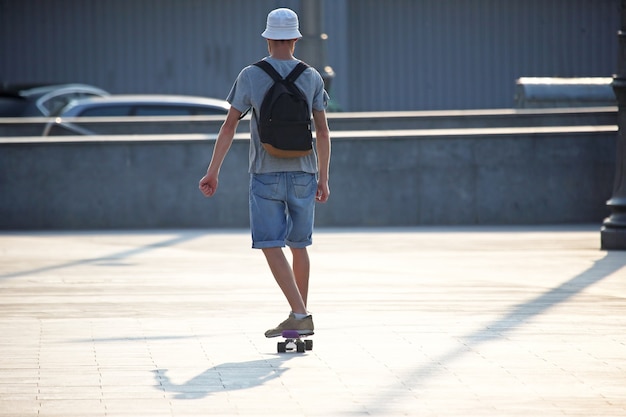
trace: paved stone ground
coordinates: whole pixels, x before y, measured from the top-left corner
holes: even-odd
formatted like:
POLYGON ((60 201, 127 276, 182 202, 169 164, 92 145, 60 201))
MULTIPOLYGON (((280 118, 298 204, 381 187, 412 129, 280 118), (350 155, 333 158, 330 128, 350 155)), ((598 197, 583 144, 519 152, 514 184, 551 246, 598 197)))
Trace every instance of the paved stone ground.
POLYGON ((317 231, 311 253, 313 265, 310 305, 315 318, 314 350, 303 354, 276 354, 276 339, 265 339, 263 332, 284 319, 288 309, 259 252, 251 249, 247 231, 142 231, 130 232, 0 233, 0 416, 134 416, 289 415, 544 416, 626 416, 626 252, 600 252, 598 226, 588 227, 502 228, 432 228, 317 231))

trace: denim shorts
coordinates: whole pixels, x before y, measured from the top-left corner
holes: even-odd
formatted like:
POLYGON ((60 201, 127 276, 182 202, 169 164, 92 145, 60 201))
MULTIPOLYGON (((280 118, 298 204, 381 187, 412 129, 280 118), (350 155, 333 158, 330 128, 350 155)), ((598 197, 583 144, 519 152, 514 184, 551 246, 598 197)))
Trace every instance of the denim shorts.
POLYGON ((315 198, 317 187, 316 174, 301 172, 275 172, 277 173, 251 174, 249 199, 252 240, 252 247, 261 249, 266 248, 289 246, 295 248, 302 248, 311 245, 314 220, 315 198))

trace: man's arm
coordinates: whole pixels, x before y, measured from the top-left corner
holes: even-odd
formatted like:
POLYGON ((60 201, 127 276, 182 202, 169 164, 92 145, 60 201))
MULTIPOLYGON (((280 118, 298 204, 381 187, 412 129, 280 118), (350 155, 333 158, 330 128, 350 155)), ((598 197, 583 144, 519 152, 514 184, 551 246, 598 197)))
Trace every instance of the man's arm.
POLYGON ((239 122, 239 118, 242 113, 231 106, 227 115, 226 119, 221 127, 215 144, 211 161, 206 174, 199 182, 199 189, 206 197, 210 197, 214 195, 218 186, 218 179, 220 170, 225 157, 229 150, 231 145, 239 122))
POLYGON ((321 110, 313 110, 313 119, 315 127, 316 141, 316 147, 318 159, 318 167, 319 171, 318 186, 316 197, 317 201, 322 202, 326 202, 330 196, 329 181, 329 172, 331 148, 330 134, 325 111, 321 110))

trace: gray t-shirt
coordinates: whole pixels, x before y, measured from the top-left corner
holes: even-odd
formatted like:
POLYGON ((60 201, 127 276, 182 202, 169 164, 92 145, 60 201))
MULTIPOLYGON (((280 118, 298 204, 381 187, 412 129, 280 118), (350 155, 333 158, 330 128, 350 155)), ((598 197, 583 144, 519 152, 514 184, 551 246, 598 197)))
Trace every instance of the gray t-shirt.
MULTIPOLYGON (((260 110, 261 104, 266 93, 273 83, 272 78, 260 68, 251 65, 244 68, 238 76, 226 100, 235 108, 242 113, 251 107, 254 109, 250 124, 251 137, 249 157, 249 173, 289 172, 298 171, 312 173, 317 173, 317 161, 314 142, 314 152, 306 156, 297 158, 277 158, 269 155, 261 145, 258 130, 256 117, 260 110)), ((325 110, 327 106, 328 96, 324 88, 323 80, 318 71, 311 67, 298 77, 295 83, 307 98, 310 110, 325 110)), ((296 66, 299 61, 295 59, 291 60, 279 60, 269 57, 263 58, 270 63, 281 76, 285 77, 296 66)))

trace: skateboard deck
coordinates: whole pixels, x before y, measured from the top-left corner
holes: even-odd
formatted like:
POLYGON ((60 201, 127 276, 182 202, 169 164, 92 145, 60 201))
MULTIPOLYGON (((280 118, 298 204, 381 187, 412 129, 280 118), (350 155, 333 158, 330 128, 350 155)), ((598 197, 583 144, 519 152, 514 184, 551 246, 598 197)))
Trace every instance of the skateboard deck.
POLYGON ((305 351, 309 351, 313 349, 313 341, 309 339, 303 339, 312 335, 300 335, 298 331, 292 330, 284 330, 281 335, 285 340, 277 343, 277 349, 278 353, 283 353, 295 351, 299 353, 304 353, 305 351))

